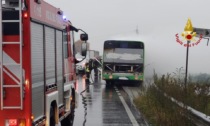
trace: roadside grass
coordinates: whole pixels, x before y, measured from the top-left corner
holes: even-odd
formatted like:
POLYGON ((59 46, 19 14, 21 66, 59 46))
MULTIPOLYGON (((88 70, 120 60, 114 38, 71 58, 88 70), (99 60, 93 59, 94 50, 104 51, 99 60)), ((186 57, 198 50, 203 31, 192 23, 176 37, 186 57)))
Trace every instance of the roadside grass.
POLYGON ((158 126, 193 126, 194 124, 188 119, 184 117, 187 111, 180 107, 164 96, 163 92, 179 101, 199 111, 208 115, 210 115, 210 86, 209 84, 204 82, 202 83, 191 82, 190 76, 187 85, 184 85, 184 79, 180 77, 173 77, 172 78, 170 74, 163 75, 159 78, 155 72, 154 73, 153 77, 155 85, 157 86, 159 90, 153 85, 152 85, 146 88, 148 89, 143 90, 143 91, 142 95, 135 99, 134 98, 134 102, 140 111, 151 124, 151 125, 158 126))
MULTIPOLYGON (((160 78, 156 77, 154 78, 157 78, 154 82, 159 89, 163 92, 181 102, 207 115, 210 115, 210 84, 204 81, 205 82, 191 82, 190 76, 186 85, 184 85, 184 81, 183 79, 170 77, 170 75, 169 74, 165 75, 162 75, 160 78)), ((157 76, 155 73, 154 76, 157 76)))
POLYGON ((148 121, 150 125, 155 126, 193 126, 193 124, 187 119, 182 116, 185 111, 185 110, 179 107, 175 104, 171 102, 168 98, 164 97, 164 95, 153 86, 150 86, 146 91, 146 93, 138 98, 134 100, 134 102, 140 111, 145 117, 148 121))

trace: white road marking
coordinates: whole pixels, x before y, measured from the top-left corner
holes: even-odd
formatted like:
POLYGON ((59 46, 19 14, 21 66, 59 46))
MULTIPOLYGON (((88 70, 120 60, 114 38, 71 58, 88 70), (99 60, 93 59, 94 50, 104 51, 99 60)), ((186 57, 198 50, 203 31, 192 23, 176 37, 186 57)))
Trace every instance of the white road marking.
POLYGON ((119 97, 127 113, 129 117, 131 122, 132 122, 133 126, 139 126, 139 125, 136 120, 130 109, 122 96, 118 94, 119 97))

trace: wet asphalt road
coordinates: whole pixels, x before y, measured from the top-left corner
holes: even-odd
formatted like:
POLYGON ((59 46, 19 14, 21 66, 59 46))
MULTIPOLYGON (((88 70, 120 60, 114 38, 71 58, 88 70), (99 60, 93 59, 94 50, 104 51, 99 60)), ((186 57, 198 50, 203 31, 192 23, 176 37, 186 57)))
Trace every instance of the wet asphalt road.
POLYGON ((78 83, 77 89, 78 93, 81 93, 84 89, 85 90, 82 94, 82 95, 79 94, 79 106, 75 110, 75 114, 73 126, 139 126, 143 126, 147 125, 147 124, 141 115, 137 110, 133 104, 132 101, 133 97, 134 97, 139 94, 135 90, 140 88, 138 87, 132 86, 132 87, 124 85, 119 84, 113 85, 107 85, 106 86, 105 81, 99 79, 98 81, 94 81, 89 85, 85 84, 85 79, 79 76, 78 80, 77 85, 78 83))

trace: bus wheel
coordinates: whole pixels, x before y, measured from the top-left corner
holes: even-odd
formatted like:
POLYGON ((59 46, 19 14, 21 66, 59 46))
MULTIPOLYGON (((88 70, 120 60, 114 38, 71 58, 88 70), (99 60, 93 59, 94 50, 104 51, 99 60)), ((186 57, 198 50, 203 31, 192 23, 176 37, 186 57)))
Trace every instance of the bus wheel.
POLYGON ((141 81, 136 81, 136 86, 140 87, 141 86, 143 82, 141 81))
POLYGON ((111 85, 111 81, 110 80, 106 80, 106 85, 111 85))
POLYGON ((106 85, 113 85, 114 83, 114 81, 112 80, 106 80, 106 85))

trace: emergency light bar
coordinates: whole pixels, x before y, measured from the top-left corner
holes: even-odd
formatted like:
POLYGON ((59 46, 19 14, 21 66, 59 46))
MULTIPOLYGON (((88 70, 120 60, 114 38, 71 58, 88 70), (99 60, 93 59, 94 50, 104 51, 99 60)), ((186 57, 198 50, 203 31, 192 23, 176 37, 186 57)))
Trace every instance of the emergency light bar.
POLYGON ((66 20, 66 16, 64 15, 63 14, 63 19, 66 20))

